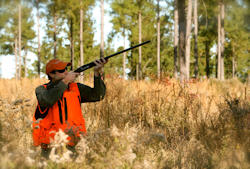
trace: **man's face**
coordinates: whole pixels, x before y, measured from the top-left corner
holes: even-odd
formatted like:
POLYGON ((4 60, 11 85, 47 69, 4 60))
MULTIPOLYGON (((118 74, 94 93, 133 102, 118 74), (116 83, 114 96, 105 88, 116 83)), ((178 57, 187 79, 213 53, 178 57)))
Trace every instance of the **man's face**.
POLYGON ((54 81, 58 81, 64 79, 64 78, 68 73, 67 68, 66 68, 62 70, 57 70, 53 71, 50 73, 49 74, 52 79, 53 83, 54 81))

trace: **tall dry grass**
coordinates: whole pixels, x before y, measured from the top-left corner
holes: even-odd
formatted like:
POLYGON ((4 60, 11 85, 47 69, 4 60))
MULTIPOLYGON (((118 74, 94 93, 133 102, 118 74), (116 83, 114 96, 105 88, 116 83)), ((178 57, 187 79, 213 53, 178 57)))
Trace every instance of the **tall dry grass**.
MULTIPOLYGON (((37 86, 46 82, 46 79, 24 79, 20 81, 10 80, 0 80, 0 168, 125 168, 148 168, 152 169, 165 168, 250 168, 250 105, 249 86, 236 80, 230 80, 223 82, 211 80, 180 85, 177 81, 171 80, 158 82, 142 81, 126 81, 116 78, 106 78, 107 92, 104 100, 100 102, 84 104, 82 108, 86 120, 88 135, 83 138, 77 146, 78 158, 74 162, 62 155, 66 150, 61 148, 61 156, 50 156, 51 160, 44 161, 40 156, 40 148, 32 147, 32 118, 36 104, 36 100, 34 91, 37 86)), ((92 85, 92 81, 88 80, 86 84, 92 85)))

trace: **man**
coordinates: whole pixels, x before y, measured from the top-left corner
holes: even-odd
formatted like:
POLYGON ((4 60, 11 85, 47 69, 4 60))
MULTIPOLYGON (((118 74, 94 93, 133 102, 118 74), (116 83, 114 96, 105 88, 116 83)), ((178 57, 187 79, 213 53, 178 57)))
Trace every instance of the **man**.
POLYGON ((100 73, 103 67, 106 62, 103 58, 95 61, 96 66, 94 68, 94 88, 78 83, 73 83, 79 74, 74 72, 68 72, 66 67, 71 65, 71 63, 62 61, 57 59, 53 59, 48 62, 46 66, 46 73, 50 81, 46 84, 37 87, 35 91, 38 103, 33 119, 33 141, 35 146, 41 146, 42 150, 42 155, 47 159, 51 149, 49 146, 55 135, 55 133, 59 131, 59 129, 63 130, 68 136, 68 143, 67 148, 73 152, 75 152, 74 148, 80 138, 80 134, 86 134, 85 121, 81 111, 81 103, 90 102, 94 102, 102 100, 104 97, 106 88, 104 83, 101 78, 100 73))

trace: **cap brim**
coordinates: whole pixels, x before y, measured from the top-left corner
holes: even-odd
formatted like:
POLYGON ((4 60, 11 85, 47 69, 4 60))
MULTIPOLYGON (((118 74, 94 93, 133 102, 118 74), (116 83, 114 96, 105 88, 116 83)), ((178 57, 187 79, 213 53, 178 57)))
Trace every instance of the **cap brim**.
POLYGON ((65 62, 60 65, 61 66, 57 65, 59 66, 55 69, 53 70, 60 70, 64 69, 68 66, 69 66, 73 65, 69 62, 65 62))

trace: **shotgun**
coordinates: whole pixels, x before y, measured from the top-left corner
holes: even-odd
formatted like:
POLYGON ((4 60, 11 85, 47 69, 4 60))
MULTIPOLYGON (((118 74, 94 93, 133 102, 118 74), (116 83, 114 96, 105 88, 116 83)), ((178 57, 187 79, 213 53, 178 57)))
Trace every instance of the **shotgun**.
MULTIPOLYGON (((146 41, 142 43, 141 43, 126 49, 113 54, 105 57, 103 58, 106 60, 112 57, 120 54, 125 52, 129 50, 131 50, 138 47, 148 43, 151 41, 146 41)), ((79 73, 91 68, 95 66, 95 63, 94 62, 90 62, 90 63, 84 65, 77 68, 74 72, 75 72, 79 73)))

